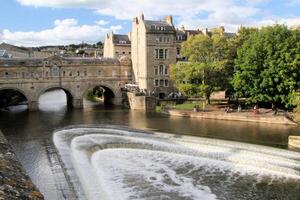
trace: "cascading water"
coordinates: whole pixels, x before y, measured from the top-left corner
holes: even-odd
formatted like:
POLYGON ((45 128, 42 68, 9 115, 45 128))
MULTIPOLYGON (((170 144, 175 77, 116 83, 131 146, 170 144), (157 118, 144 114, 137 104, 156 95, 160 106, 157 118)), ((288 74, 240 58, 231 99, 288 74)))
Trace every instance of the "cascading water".
POLYGON ((255 199, 300 199, 300 153, 268 147, 220 140, 160 133, 148 133, 123 129, 118 129, 114 127, 103 127, 93 128, 83 127, 73 128, 75 127, 54 132, 54 142, 63 161, 67 172, 78 194, 79 199, 158 199, 255 199))

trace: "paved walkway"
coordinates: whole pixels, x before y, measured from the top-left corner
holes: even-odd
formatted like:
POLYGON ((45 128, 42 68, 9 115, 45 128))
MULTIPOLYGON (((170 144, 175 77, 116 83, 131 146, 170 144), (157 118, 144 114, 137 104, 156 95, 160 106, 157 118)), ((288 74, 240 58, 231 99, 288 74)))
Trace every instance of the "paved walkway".
POLYGON ((218 109, 203 111, 195 112, 188 110, 167 109, 169 110, 164 111, 165 114, 176 116, 190 117, 195 118, 216 119, 226 120, 241 121, 253 122, 260 123, 287 124, 285 125, 298 125, 298 124, 294 122, 287 117, 285 113, 280 112, 276 115, 274 115, 272 111, 268 109, 259 109, 259 111, 256 115, 252 110, 245 110, 241 112, 237 112, 235 111, 226 113, 224 110, 218 109))

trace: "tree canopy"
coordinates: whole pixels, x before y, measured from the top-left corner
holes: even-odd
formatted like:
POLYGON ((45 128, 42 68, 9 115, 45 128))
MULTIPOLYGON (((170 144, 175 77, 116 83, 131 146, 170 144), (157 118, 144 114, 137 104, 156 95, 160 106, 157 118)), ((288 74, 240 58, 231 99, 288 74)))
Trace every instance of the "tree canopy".
POLYGON ((186 95, 192 97, 201 97, 205 96, 209 102, 210 95, 215 91, 222 89, 228 85, 229 79, 228 73, 230 73, 232 66, 229 64, 232 63, 233 56, 230 46, 231 48, 230 40, 217 32, 212 34, 212 36, 204 35, 199 35, 193 36, 188 40, 182 44, 181 54, 188 57, 189 62, 182 62, 172 66, 171 69, 171 77, 175 82, 178 89, 186 95))
POLYGON ((259 30, 251 32, 238 49, 233 78, 232 83, 238 97, 246 97, 248 101, 254 103, 262 101, 263 102, 270 102, 275 105, 282 104, 288 107, 294 104, 294 98, 295 94, 299 88, 300 74, 300 32, 289 30, 285 25, 277 25, 273 26, 265 27, 259 30))

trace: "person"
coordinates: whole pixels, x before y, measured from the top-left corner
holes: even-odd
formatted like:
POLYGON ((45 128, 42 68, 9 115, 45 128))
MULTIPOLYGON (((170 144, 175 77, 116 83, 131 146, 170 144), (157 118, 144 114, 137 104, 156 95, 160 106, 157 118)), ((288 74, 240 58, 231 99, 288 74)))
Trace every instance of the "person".
POLYGON ((197 106, 195 104, 194 107, 193 111, 196 112, 197 112, 197 106))
POLYGON ((254 114, 258 114, 259 112, 258 107, 259 106, 255 105, 253 110, 254 114))
POLYGON ((199 112, 200 110, 200 106, 198 104, 196 107, 196 111, 199 112))
POLYGON ((241 112, 242 110, 242 108, 240 104, 238 106, 238 112, 241 112))

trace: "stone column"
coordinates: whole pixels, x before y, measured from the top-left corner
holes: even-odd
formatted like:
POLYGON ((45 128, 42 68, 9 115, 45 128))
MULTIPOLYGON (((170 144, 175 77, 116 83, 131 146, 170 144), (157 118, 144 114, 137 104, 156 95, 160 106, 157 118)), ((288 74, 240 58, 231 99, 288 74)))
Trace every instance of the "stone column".
POLYGON ((38 111, 39 110, 39 106, 37 105, 39 105, 38 101, 29 101, 28 104, 28 110, 31 111, 38 111))
POLYGON ((121 97, 115 97, 112 99, 112 103, 113 105, 117 105, 121 106, 122 104, 122 102, 123 98, 121 97))
POLYGON ((73 108, 78 108, 79 109, 83 108, 83 99, 73 99, 73 100, 72 104, 73 108))

